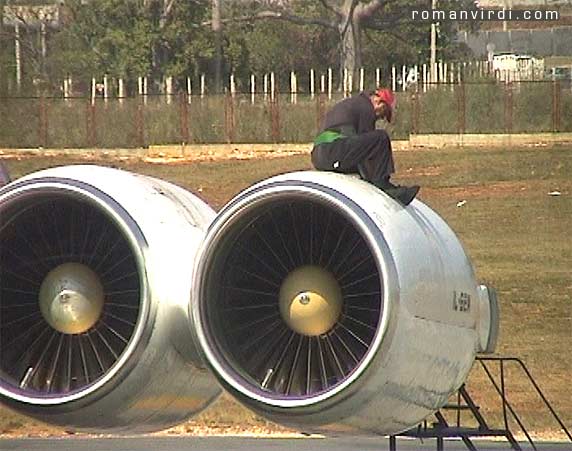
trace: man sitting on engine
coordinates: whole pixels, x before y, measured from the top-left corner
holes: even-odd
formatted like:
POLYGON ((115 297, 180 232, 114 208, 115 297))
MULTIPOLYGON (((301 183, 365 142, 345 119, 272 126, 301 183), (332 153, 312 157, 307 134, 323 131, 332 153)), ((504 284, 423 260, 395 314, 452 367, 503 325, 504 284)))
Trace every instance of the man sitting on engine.
POLYGON ((417 185, 409 187, 395 185, 390 182, 390 177, 395 171, 390 138, 385 130, 376 128, 376 120, 383 119, 391 122, 396 103, 395 95, 390 89, 379 88, 372 92, 363 92, 339 102, 327 113, 324 119, 322 130, 315 140, 311 156, 314 167, 319 170, 347 173, 359 173, 363 179, 373 184, 404 205, 408 205, 415 197, 420 189, 417 185))

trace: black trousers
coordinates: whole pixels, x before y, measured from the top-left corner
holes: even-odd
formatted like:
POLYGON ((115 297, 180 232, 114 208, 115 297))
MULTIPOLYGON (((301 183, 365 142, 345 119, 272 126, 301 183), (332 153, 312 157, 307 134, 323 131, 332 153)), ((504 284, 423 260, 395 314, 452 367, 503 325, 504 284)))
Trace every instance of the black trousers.
POLYGON ((372 182, 378 182, 388 178, 395 170, 390 138, 385 130, 380 129, 373 131, 336 140, 330 143, 319 144, 313 148, 311 155, 312 163, 316 169, 344 173, 359 173, 363 179, 372 182))

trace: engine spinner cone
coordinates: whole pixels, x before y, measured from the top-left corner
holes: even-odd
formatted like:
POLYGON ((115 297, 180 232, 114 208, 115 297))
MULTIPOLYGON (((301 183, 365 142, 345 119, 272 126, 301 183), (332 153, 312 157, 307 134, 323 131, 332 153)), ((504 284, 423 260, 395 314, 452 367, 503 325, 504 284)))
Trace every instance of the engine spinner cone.
POLYGON ((282 283, 279 295, 280 312, 283 319, 291 329, 303 335, 310 336, 317 336, 327 333, 337 322, 341 313, 343 301, 341 289, 337 281, 331 272, 321 267, 313 265, 304 265, 291 272, 282 283))
POLYGON ((85 332, 95 325, 100 318, 104 302, 104 292, 103 287, 96 273, 84 264, 78 263, 66 263, 58 266, 48 273, 41 285, 39 295, 39 303, 41 312, 44 318, 54 329, 65 334, 80 334, 85 332))

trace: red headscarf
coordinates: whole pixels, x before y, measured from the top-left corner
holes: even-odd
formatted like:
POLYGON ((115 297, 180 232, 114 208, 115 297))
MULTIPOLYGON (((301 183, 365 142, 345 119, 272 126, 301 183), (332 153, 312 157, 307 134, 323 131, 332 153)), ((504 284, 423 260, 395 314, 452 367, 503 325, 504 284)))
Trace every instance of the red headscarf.
POLYGON ((397 100, 394 94, 391 89, 385 88, 379 88, 375 91, 375 95, 378 97, 387 105, 388 109, 386 117, 389 123, 391 121, 393 112, 395 108, 397 100))

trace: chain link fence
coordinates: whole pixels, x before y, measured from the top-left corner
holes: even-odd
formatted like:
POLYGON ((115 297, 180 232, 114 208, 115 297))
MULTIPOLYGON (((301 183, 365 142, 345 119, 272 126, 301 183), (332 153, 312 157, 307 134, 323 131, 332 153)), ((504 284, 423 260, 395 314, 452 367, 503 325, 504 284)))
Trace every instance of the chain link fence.
MULTIPOLYGON (((307 95, 286 93, 195 96, 184 94, 167 97, 163 95, 128 98, 93 99, 87 98, 0 98, 0 148, 138 148, 161 144, 246 143, 307 143, 313 141, 325 113, 333 104, 344 97, 340 94, 329 96, 325 94, 307 95)), ((388 126, 393 139, 406 139, 412 134, 430 134, 572 132, 572 91, 569 83, 561 81, 525 81, 505 83, 486 82, 429 85, 397 93, 398 103, 395 123, 388 126)))

